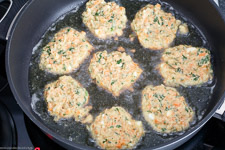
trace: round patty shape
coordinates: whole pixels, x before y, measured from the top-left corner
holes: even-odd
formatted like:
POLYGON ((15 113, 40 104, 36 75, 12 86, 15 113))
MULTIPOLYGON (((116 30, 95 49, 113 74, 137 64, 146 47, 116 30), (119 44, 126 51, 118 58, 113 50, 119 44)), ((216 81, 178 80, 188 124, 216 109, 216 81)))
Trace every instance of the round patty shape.
POLYGON ((137 121, 133 120, 131 116, 124 108, 120 107, 112 107, 111 109, 107 109, 96 117, 95 121, 90 125, 89 129, 92 135, 92 136, 96 141, 97 145, 104 149, 130 149, 134 148, 144 134, 144 131, 143 126, 141 121, 137 121))
POLYGON ((124 53, 116 51, 109 53, 106 52, 108 51, 100 51, 96 53, 95 53, 91 61, 89 68, 89 72, 91 76, 91 78, 96 80, 97 85, 107 90, 113 94, 115 96, 119 96, 120 94, 123 90, 131 88, 131 87, 136 81, 142 73, 142 69, 137 64, 133 62, 131 57, 124 52, 124 53))
POLYGON ((86 10, 82 15, 84 24, 85 24, 94 35, 101 39, 105 39, 111 37, 121 36, 123 34, 123 30, 126 26, 127 19, 124 7, 121 7, 114 2, 109 2, 107 3, 103 0, 90 0, 90 1, 86 3, 86 10))
POLYGON ((176 19, 171 13, 167 13, 165 12, 161 9, 161 5, 159 4, 153 5, 149 4, 144 7, 135 15, 135 19, 131 22, 131 27, 136 34, 137 34, 139 41, 143 47, 155 50, 158 50, 169 47, 171 43, 172 43, 176 36, 176 33, 181 22, 180 20, 176 20, 176 19))
POLYGON ((155 130, 162 133, 169 133, 174 132, 181 131, 189 127, 189 123, 192 121, 194 114, 192 108, 188 106, 188 105, 185 101, 184 97, 179 94, 176 90, 176 89, 170 87, 166 87, 163 85, 152 87, 154 86, 148 85, 150 86, 145 87, 143 91, 142 92, 142 111, 145 119, 152 127, 155 130))
POLYGON ((177 86, 181 85, 187 87, 185 86, 199 85, 208 81, 212 79, 212 76, 213 72, 211 67, 210 58, 210 51, 204 48, 195 47, 184 45, 180 45, 175 47, 166 49, 163 54, 162 57, 162 62, 159 66, 159 68, 160 72, 164 79, 164 83, 167 85, 172 86, 177 86))
POLYGON ((90 106, 86 106, 88 103, 89 99, 89 95, 86 89, 81 86, 80 83, 69 76, 61 76, 57 81, 50 83, 45 86, 44 92, 44 96, 47 103, 48 113, 49 111, 50 115, 54 116, 54 120, 57 121, 60 119, 64 118, 64 119, 73 117, 77 121, 84 123, 89 123, 92 121, 92 117, 90 116, 89 111, 93 108, 90 106))
POLYGON ((62 74, 69 73, 73 71, 78 68, 85 58, 87 58, 92 50, 92 45, 87 41, 85 32, 79 32, 72 28, 68 27, 62 29, 57 33, 55 34, 53 38, 43 49, 42 53, 40 57, 40 63, 39 65, 40 69, 47 71, 54 74, 62 74))

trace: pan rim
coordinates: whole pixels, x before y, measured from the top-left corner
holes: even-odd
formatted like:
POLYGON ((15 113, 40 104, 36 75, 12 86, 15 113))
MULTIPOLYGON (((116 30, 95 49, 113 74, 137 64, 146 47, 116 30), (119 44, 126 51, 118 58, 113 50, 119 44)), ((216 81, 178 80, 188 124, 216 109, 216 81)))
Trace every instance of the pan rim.
MULTIPOLYGON (((9 34, 9 36, 6 47, 5 60, 6 73, 10 88, 16 100, 20 107, 23 111, 29 118, 36 125, 45 133, 47 133, 51 135, 54 139, 72 147, 78 148, 81 149, 96 149, 96 148, 75 143, 75 142, 70 141, 57 133, 53 131, 43 123, 36 119, 37 116, 32 115, 25 107, 22 103, 19 97, 12 79, 10 66, 9 62, 10 60, 9 56, 10 52, 10 48, 12 40, 12 38, 16 29, 17 25, 19 22, 24 13, 26 13, 26 10, 29 9, 34 2, 36 0, 31 0, 33 1, 28 1, 28 2, 24 7, 16 19, 9 34)), ((224 91, 222 96, 212 110, 201 120, 192 128, 181 135, 169 141, 159 145, 151 147, 151 149, 168 149, 168 147, 174 148, 179 146, 184 143, 197 133, 214 114, 218 108, 221 105, 225 98, 225 91, 224 91), (181 141, 183 141, 180 145, 172 146, 176 144, 181 141)), ((220 11, 216 4, 212 1, 214 0, 209 0, 210 3, 214 6, 225 23, 224 18, 223 16, 222 16, 220 11)), ((150 148, 145 148, 148 149, 150 148)))

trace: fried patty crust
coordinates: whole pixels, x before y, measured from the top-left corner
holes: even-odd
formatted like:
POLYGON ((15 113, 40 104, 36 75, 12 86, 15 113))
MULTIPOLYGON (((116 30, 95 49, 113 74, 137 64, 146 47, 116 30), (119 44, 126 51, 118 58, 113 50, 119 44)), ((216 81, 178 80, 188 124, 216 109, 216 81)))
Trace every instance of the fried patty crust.
POLYGON ((145 87, 143 91, 142 92, 142 109, 143 115, 145 119, 149 124, 152 128, 158 132, 165 133, 170 133, 175 132, 182 131, 188 128, 190 123, 193 119, 194 115, 194 113, 191 107, 189 107, 185 100, 185 98, 179 94, 177 90, 175 88, 167 87, 163 86, 165 85, 155 86, 150 85, 146 87, 145 87))
POLYGON ((200 85, 209 81, 210 80, 212 80, 213 74, 212 66, 210 61, 211 57, 210 55, 210 51, 204 48, 196 47, 185 45, 180 45, 175 47, 169 48, 165 50, 162 56, 162 62, 159 66, 159 71, 162 76, 164 79, 164 83, 169 86, 176 86, 174 87, 181 85, 185 87, 190 86, 196 85, 200 85))
POLYGON ((82 13, 83 22, 95 36, 101 39, 104 39, 112 37, 117 37, 122 35, 123 34, 123 30, 126 26, 127 20, 125 9, 125 8, 118 5, 114 2, 109 2, 107 3, 103 0, 89 0, 86 4, 86 11, 82 13))
POLYGON ((90 126, 89 129, 93 138, 94 138, 96 142, 101 148, 106 149, 131 149, 135 147, 140 140, 143 135, 145 134, 143 126, 141 121, 139 121, 133 120, 131 116, 124 108, 120 107, 113 107, 105 110, 96 117, 94 121, 90 126))
POLYGON ((91 60, 89 67, 89 71, 91 78, 95 80, 97 85, 105 89, 110 92, 115 96, 119 96, 122 91, 128 89, 130 89, 133 84, 134 84, 141 74, 142 73, 142 69, 138 66, 138 64, 133 62, 132 58, 124 52, 120 52, 116 51, 109 53, 106 51, 100 51, 96 53, 95 53, 92 59, 91 60))
POLYGON ((90 54, 93 48, 91 44, 87 41, 86 34, 84 31, 79 32, 71 27, 67 27, 62 29, 57 33, 55 34, 53 38, 43 49, 40 57, 40 61, 39 65, 40 69, 41 69, 54 74, 66 74, 71 72, 78 68, 81 64, 90 54))
POLYGON ((44 91, 44 97, 47 103, 47 108, 49 113, 53 116, 55 121, 57 121, 60 119, 74 118, 76 121, 84 123, 89 123, 92 121, 92 117, 89 113, 89 112, 92 108, 92 106, 87 106, 89 99, 89 95, 86 89, 81 86, 81 84, 70 76, 62 76, 57 80, 53 82, 46 85, 44 91))
POLYGON ((181 23, 181 21, 176 19, 171 13, 166 12, 161 9, 161 5, 159 4, 153 5, 149 4, 139 10, 131 24, 131 26, 132 30, 136 33, 140 43, 144 48, 148 48, 154 50, 158 50, 166 48, 168 48, 173 41, 175 39, 178 28, 181 23))

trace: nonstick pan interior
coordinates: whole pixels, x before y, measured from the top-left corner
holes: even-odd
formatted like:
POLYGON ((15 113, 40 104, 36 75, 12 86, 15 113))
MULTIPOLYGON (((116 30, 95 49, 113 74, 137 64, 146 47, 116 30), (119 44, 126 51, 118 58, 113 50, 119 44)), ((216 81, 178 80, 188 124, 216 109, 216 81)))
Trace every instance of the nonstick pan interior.
MULTIPOLYGON (((144 148, 156 146, 169 141, 174 138, 184 133, 185 132, 181 132, 173 134, 161 134, 154 131, 146 122, 142 116, 141 109, 141 91, 148 85, 158 85, 163 84, 163 80, 156 68, 160 61, 163 50, 157 51, 145 49, 141 46, 136 38, 133 42, 129 40, 129 36, 132 32, 130 26, 130 24, 133 19, 136 12, 149 3, 156 4, 157 1, 138 1, 122 0, 116 2, 125 7, 128 20, 127 27, 124 31, 124 35, 117 40, 110 39, 106 40, 100 40, 94 37, 82 22, 82 14, 85 9, 85 4, 84 4, 63 16, 51 26, 41 40, 34 49, 31 61, 31 64, 29 72, 29 82, 32 99, 32 108, 44 121, 49 127, 62 136, 76 143, 95 147, 95 145, 84 125, 76 122, 72 119, 66 120, 62 120, 58 123, 54 122, 52 117, 48 114, 43 95, 43 90, 46 83, 52 82, 58 79, 59 75, 54 75, 40 70, 38 66, 41 52, 43 47, 52 39, 53 35, 61 29, 68 26, 72 27, 80 31, 86 31, 89 40, 94 47, 94 50, 89 58, 83 63, 79 69, 69 74, 75 79, 79 81, 88 91, 90 96, 90 103, 93 107, 91 113, 94 117, 106 108, 110 108, 113 106, 121 106, 130 112, 135 119, 143 121, 145 126, 146 134, 140 143, 137 148, 144 148), (127 91, 123 92, 119 97, 115 97, 110 93, 107 92, 103 89, 98 87, 91 79, 88 72, 88 67, 94 52, 106 50, 109 52, 114 51, 120 46, 125 48, 127 53, 132 57, 135 62, 137 62, 144 71, 140 78, 134 85, 134 92, 127 91), (131 49, 136 49, 135 53, 130 52, 131 49)), ((205 113, 209 101, 210 101, 215 83, 215 79, 214 82, 197 87, 178 87, 177 89, 186 99, 188 103, 193 109, 196 112, 194 121, 193 121, 189 130, 195 126, 202 118, 205 113)), ((195 25, 195 24, 174 10, 168 3, 162 2, 162 7, 165 11, 173 13, 176 17, 176 18, 188 23, 190 31, 190 35, 186 36, 177 36, 177 37, 172 45, 175 46, 181 44, 185 44, 200 47, 204 47, 208 49, 212 49, 210 42, 207 39, 195 25)))
MULTIPOLYGON (((188 37, 177 37, 172 45, 188 44, 207 48, 211 50, 213 58, 214 69, 216 76, 212 82, 201 87, 191 87, 185 88, 181 87, 177 88, 186 99, 188 103, 196 112, 196 116, 190 128, 183 134, 182 132, 170 135, 163 135, 155 132, 147 124, 142 117, 140 109, 141 98, 140 91, 148 84, 158 85, 163 83, 161 77, 156 69, 156 65, 160 62, 160 58, 162 51, 150 51, 141 47, 137 39, 133 42, 129 41, 128 37, 131 32, 130 23, 133 19, 136 12, 142 7, 149 3, 156 4, 157 1, 147 0, 149 1, 140 1, 122 0, 116 2, 125 7, 129 21, 122 37, 117 41, 111 39, 104 41, 96 39, 87 29, 82 23, 81 15, 85 7, 85 3, 80 2, 70 2, 71 4, 64 4, 65 6, 58 6, 61 11, 57 10, 54 14, 51 8, 49 15, 54 15, 48 20, 42 17, 36 17, 40 22, 39 28, 30 23, 24 27, 32 29, 33 33, 23 33, 25 30, 20 23, 19 26, 22 30, 17 29, 11 41, 16 41, 12 45, 8 54, 10 76, 11 80, 11 87, 16 88, 12 90, 16 96, 17 100, 23 109, 34 122, 38 123, 40 128, 46 127, 49 129, 44 132, 53 132, 77 144, 86 145, 96 147, 92 140, 90 140, 90 136, 85 127, 71 119, 62 121, 59 123, 55 123, 52 117, 47 113, 46 106, 42 95, 44 85, 48 83, 56 80, 59 76, 46 73, 38 69, 39 56, 41 48, 48 43, 54 34, 62 27, 70 26, 78 30, 82 30, 86 31, 90 41, 96 49, 86 61, 82 65, 78 70, 70 74, 73 77, 80 82, 88 91, 90 95, 90 104, 94 106, 91 113, 95 116, 105 109, 116 105, 121 106, 128 110, 136 120, 142 120, 145 125, 146 135, 139 144, 137 148, 148 148, 159 147, 168 144, 173 141, 185 136, 200 126, 199 123, 208 115, 219 100, 222 89, 216 85, 224 83, 215 81, 221 80, 219 71, 222 64, 218 63, 216 52, 216 45, 213 41, 209 40, 208 34, 205 29, 201 27, 198 23, 194 21, 193 16, 189 17, 179 6, 179 14, 169 6, 169 4, 162 2, 163 8, 167 11, 174 13, 177 18, 183 21, 187 20, 191 33, 188 37), (116 50, 119 46, 125 47, 127 53, 132 57, 134 61, 138 63, 144 72, 138 81, 134 84, 134 92, 126 91, 116 98, 102 89, 97 87, 91 80, 87 70, 90 60, 94 52, 101 50, 105 50, 112 51, 116 50), (56 16, 60 16, 72 9, 75 11, 70 12, 56 21, 56 16), (48 28, 48 30, 39 43, 40 38, 48 28), (32 48, 38 43, 35 49, 32 56, 32 48), (133 54, 130 50, 134 48, 137 51, 133 54), (77 10, 77 5, 81 5, 77 10), (16 52, 16 48, 21 53, 16 52), (46 23, 42 23, 44 19, 46 23), (18 77, 13 77, 17 74, 18 77), (55 23, 50 27, 53 22, 55 23)), ((43 7, 41 2, 35 2, 37 7, 43 7)), ((58 5, 63 5, 59 2, 54 2, 58 5)), ((48 9, 48 5, 44 7, 48 9)))

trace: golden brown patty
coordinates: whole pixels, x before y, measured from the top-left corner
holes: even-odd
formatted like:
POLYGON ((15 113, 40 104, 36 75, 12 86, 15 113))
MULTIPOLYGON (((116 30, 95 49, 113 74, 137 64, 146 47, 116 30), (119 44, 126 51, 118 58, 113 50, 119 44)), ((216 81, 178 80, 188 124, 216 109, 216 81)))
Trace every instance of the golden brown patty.
POLYGON ((150 85, 149 84, 142 92, 142 109, 145 120, 151 125, 153 129, 159 132, 166 133, 181 131, 189 127, 189 123, 192 121, 194 114, 191 107, 189 107, 187 103, 185 101, 184 97, 179 94, 174 88, 166 87, 163 85, 158 86, 154 87, 150 85))
POLYGON ((89 113, 89 111, 93 108, 90 106, 86 106, 88 103, 89 99, 89 95, 86 89, 81 86, 80 83, 73 79, 72 77, 68 76, 61 76, 57 81, 50 83, 45 86, 44 92, 44 96, 47 103, 47 107, 49 112, 53 117, 54 115, 54 120, 58 121, 59 119, 64 118, 69 118, 73 117, 77 121, 84 123, 89 123, 92 121, 92 117, 89 113))
POLYGON ((109 2, 107 3, 103 0, 90 0, 90 1, 86 3, 86 11, 82 14, 84 23, 94 35, 101 39, 105 39, 111 37, 120 36, 123 34, 123 30, 126 26, 127 18, 125 14, 125 8, 118 5, 114 2, 109 2))
POLYGON ((39 65, 40 69, 56 74, 62 74, 69 73, 77 69, 84 60, 86 58, 89 56, 92 49, 92 47, 88 41, 87 41, 85 32, 79 32, 72 28, 68 27, 65 27, 67 28, 62 29, 57 33, 54 36, 54 37, 51 42, 48 43, 43 49, 40 59, 40 63, 39 65))
POLYGON ((131 26, 134 32, 137 34, 139 41, 143 47, 152 49, 157 50, 169 47, 169 46, 173 41, 175 39, 177 30, 179 25, 180 25, 181 21, 176 19, 171 13, 167 13, 165 12, 161 9, 161 5, 159 4, 154 5, 148 4, 139 11, 135 16, 135 18, 132 23, 131 26))
POLYGON ((96 142, 101 148, 106 149, 132 149, 138 142, 144 134, 144 130, 142 124, 142 122, 133 120, 131 116, 124 108, 120 107, 112 107, 111 109, 107 109, 96 117, 95 121, 93 122, 89 128, 93 138, 97 141, 96 142))
POLYGON ((162 56, 162 62, 159 66, 160 72, 164 79, 164 83, 167 85, 172 86, 178 86, 180 85, 185 86, 198 85, 206 82, 212 79, 212 76, 213 72, 211 68, 210 57, 211 59, 209 50, 203 48, 195 47, 184 45, 180 45, 175 47, 171 48, 165 50, 162 56))
POLYGON ((89 68, 89 72, 91 76, 91 78, 96 80, 97 85, 98 85, 109 91, 115 96, 119 96, 122 91, 131 87, 133 83, 135 83, 137 79, 138 79, 142 72, 142 70, 137 64, 133 62, 131 57, 125 53, 120 53, 122 52, 115 51, 111 53, 107 53, 107 51, 101 51, 96 53, 95 53, 91 61, 89 68))

